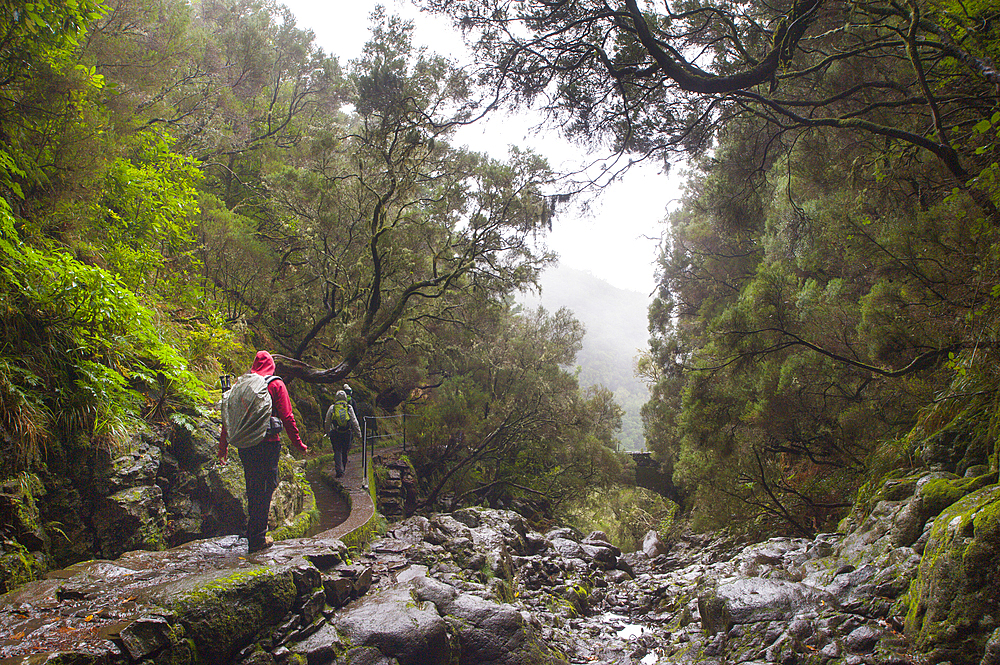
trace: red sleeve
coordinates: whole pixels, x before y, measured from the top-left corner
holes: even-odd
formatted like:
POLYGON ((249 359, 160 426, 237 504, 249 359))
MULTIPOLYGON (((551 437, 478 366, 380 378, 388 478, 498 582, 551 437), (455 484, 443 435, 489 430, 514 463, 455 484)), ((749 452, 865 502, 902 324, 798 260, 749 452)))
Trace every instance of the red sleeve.
POLYGON ((289 396, 285 385, 282 380, 278 379, 273 381, 267 386, 272 398, 272 403, 278 418, 282 421, 284 430, 288 436, 290 442, 303 451, 307 450, 307 446, 302 442, 299 430, 293 414, 289 396))
POLYGON ((218 454, 220 457, 228 452, 228 439, 226 430, 225 425, 223 425, 221 431, 219 442, 218 450, 218 454))

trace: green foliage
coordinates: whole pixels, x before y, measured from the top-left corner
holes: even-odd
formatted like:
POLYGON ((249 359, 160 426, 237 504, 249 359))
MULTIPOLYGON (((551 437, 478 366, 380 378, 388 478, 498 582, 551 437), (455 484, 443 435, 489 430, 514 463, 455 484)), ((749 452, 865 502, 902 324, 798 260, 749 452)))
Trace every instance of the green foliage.
POLYGON ((0 11, 0 32, 6 36, 0 54, 0 85, 9 85, 13 82, 34 75, 34 70, 44 66, 57 69, 75 66, 84 69, 76 60, 75 55, 89 24, 100 17, 105 9, 104 3, 87 0, 76 0, 72 2, 41 0, 14 0, 6 3, 0 11))
POLYGON ((198 268, 197 262, 192 262, 191 247, 194 240, 193 229, 198 211, 196 185, 201 176, 194 159, 171 152, 172 138, 146 131, 132 137, 135 147, 130 159, 118 158, 108 169, 100 198, 90 216, 90 227, 84 233, 89 240, 87 249, 99 255, 109 271, 120 276, 124 285, 137 295, 157 293, 175 302, 195 304, 199 295, 194 289, 186 288, 187 276, 198 268))
POLYGON ((416 447, 410 456, 423 483, 428 505, 433 505, 447 495, 450 506, 477 504, 505 505, 518 500, 537 507, 543 514, 590 487, 616 481, 621 471, 621 463, 615 452, 614 434, 621 424, 621 412, 609 390, 596 388, 581 392, 574 376, 563 368, 571 365, 583 332, 565 309, 551 315, 540 309, 526 315, 514 315, 506 308, 486 308, 472 329, 454 328, 448 347, 433 360, 427 371, 444 376, 436 388, 425 391, 412 437, 416 447))
MULTIPOLYGON (((904 205, 906 184, 855 167, 871 157, 862 146, 846 153, 811 135, 790 146, 752 189, 756 214, 737 225, 732 215, 732 181, 755 163, 742 142, 755 136, 755 127, 733 125, 718 156, 694 177, 686 204, 672 216, 672 236, 661 257, 663 276, 658 301, 651 310, 657 403, 646 408, 647 439, 695 505, 696 525, 713 528, 737 521, 753 531, 790 529, 803 534, 828 525, 849 505, 843 488, 853 491, 867 480, 870 465, 907 464, 905 456, 874 454, 881 442, 899 440, 915 422, 918 409, 948 377, 941 364, 952 345, 963 346, 971 329, 987 330, 972 304, 980 291, 983 231, 962 222, 974 205, 968 195, 952 196, 941 191, 923 207, 904 205), (852 187, 844 187, 840 174, 851 171, 852 187)), ((896 165, 918 182, 932 178, 923 168, 896 165)))
POLYGON ((164 343, 151 311, 141 305, 133 294, 103 268, 83 264, 61 251, 43 253, 23 244, 18 253, 4 253, 0 280, 0 301, 4 313, 0 320, 6 340, 1 361, 8 367, 3 383, 4 411, 10 432, 23 434, 15 438, 17 450, 4 461, 17 470, 37 460, 46 439, 57 427, 86 434, 95 441, 116 445, 124 443, 142 415, 144 400, 140 391, 164 381, 184 405, 204 404, 208 397, 199 381, 186 368, 186 362, 171 345, 164 343))
POLYGON ((663 538, 675 528, 679 507, 670 500, 643 488, 614 485, 603 488, 595 488, 565 504, 559 514, 560 518, 585 533, 597 530, 607 533, 613 544, 625 551, 641 549, 643 539, 648 530, 657 530, 663 538))

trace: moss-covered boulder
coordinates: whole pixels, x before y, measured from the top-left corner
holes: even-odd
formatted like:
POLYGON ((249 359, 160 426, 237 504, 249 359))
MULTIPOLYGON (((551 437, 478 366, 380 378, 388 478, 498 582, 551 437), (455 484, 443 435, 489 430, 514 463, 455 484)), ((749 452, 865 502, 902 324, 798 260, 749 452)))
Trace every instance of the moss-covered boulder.
MULTIPOLYGON (((293 637, 300 639, 323 622, 327 596, 324 582, 341 574, 348 577, 353 571, 338 573, 347 556, 344 544, 336 539, 302 539, 281 542, 262 552, 248 555, 246 541, 233 536, 197 541, 167 551, 131 551, 116 561, 88 561, 46 574, 46 579, 33 581, 0 597, 0 663, 138 663, 162 665, 275 662, 268 652, 293 637), (248 660, 247 654, 264 652, 265 660, 248 660)), ((362 593, 356 584, 351 591, 362 593)))
POLYGON ((272 499, 269 521, 269 529, 275 539, 299 538, 305 535, 319 520, 319 513, 316 506, 315 495, 305 474, 305 465, 299 463, 286 451, 281 457, 279 463, 279 484, 272 499))
POLYGON ((951 661, 954 665, 980 663, 988 639, 995 629, 1000 618, 1000 485, 991 485, 966 496, 944 509, 933 523, 920 565, 918 576, 904 599, 907 605, 906 632, 919 650, 927 654, 933 662, 951 661))
POLYGON ((160 489, 155 484, 124 489, 106 497, 99 497, 95 502, 92 523, 102 556, 111 560, 128 551, 137 549, 152 550, 166 549, 166 514, 160 489))
MULTIPOLYGON (((919 440, 916 448, 918 456, 927 467, 945 470, 964 475, 970 467, 988 465, 995 437, 991 437, 988 423, 989 419, 982 416, 979 405, 974 402, 957 414, 946 423, 919 440)), ((945 418, 949 407, 945 407, 935 417, 945 418)), ((928 422, 934 422, 934 417, 930 417, 928 422)), ((920 431, 927 426, 926 421, 920 431)))
POLYGON ((965 496, 983 487, 996 483, 996 474, 964 478, 945 471, 923 471, 904 478, 887 480, 874 496, 874 507, 865 515, 851 518, 860 525, 850 531, 837 549, 840 555, 857 564, 874 561, 881 564, 897 547, 914 548, 919 553, 924 545, 925 532, 929 522, 946 508, 965 496))
POLYGON ((17 541, 3 540, 0 544, 0 595, 37 578, 39 572, 46 570, 46 560, 40 552, 31 553, 17 541))
POLYGON ((260 632, 278 624, 293 609, 298 595, 292 566, 263 566, 234 570, 230 569, 216 570, 196 575, 191 575, 164 586, 151 598, 170 608, 184 627, 186 636, 193 642, 199 662, 214 663, 230 662, 235 653, 244 647, 260 632))

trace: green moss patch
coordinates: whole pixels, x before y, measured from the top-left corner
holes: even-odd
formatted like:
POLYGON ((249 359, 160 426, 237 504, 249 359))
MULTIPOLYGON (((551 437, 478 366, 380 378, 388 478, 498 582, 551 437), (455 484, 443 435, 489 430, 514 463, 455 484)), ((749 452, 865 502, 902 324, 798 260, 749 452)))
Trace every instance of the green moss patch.
MULTIPOLYGON (((921 562, 918 576, 907 594, 906 632, 921 651, 934 657, 959 662, 979 662, 986 641, 995 627, 990 617, 1000 616, 1000 583, 995 572, 1000 566, 1000 485, 990 485, 961 498, 945 508, 935 520, 921 562)), ((940 499, 948 498, 954 491, 954 487, 948 488, 943 485, 934 489, 940 499)))
POLYGON ((170 608, 175 611, 196 647, 199 660, 206 662, 228 662, 234 653, 247 644, 260 631, 276 624, 293 608, 296 598, 296 587, 290 570, 259 567, 235 571, 227 570, 198 576, 183 583, 187 588, 171 595, 170 608))
POLYGON ((303 537, 319 522, 319 512, 316 505, 315 495, 303 471, 297 469, 294 475, 295 481, 303 495, 303 502, 302 509, 293 519, 290 524, 284 525, 274 530, 271 534, 275 540, 282 540, 303 537))

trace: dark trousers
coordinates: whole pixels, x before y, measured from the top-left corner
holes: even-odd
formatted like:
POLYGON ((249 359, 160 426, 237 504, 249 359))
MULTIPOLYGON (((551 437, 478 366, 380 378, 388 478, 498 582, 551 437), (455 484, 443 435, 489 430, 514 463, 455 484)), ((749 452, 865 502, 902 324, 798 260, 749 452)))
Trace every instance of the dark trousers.
POLYGON ((341 433, 342 432, 331 431, 329 435, 335 458, 336 477, 342 476, 347 463, 347 456, 351 443, 352 433, 349 431, 341 433))
POLYGON ((247 536, 251 548, 263 543, 267 529, 271 499, 278 483, 278 462, 281 450, 281 440, 265 441, 251 448, 238 449, 244 471, 248 509, 247 536))

